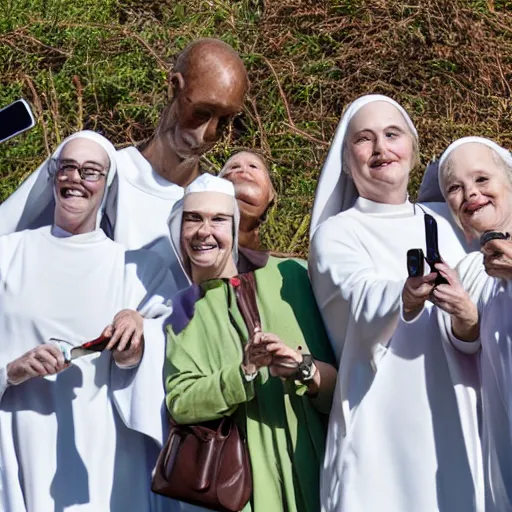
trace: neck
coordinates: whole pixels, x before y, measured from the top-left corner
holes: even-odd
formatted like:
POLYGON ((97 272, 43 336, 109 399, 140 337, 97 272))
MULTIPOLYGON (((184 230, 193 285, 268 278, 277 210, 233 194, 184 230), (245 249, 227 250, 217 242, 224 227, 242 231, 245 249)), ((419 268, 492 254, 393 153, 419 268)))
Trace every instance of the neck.
POLYGON ((217 269, 213 271, 209 268, 192 267, 191 272, 192 281, 196 284, 200 284, 206 281, 213 279, 231 278, 237 275, 238 271, 234 261, 231 259, 223 269, 217 269))
POLYGON ((54 224, 61 229, 73 235, 85 234, 91 232, 95 230, 94 226, 86 222, 81 224, 81 223, 60 222, 57 220, 55 220, 54 224))
POLYGON ((149 161, 152 167, 160 176, 168 181, 180 186, 185 187, 199 176, 199 158, 183 159, 176 152, 157 135, 156 135, 149 144, 142 152, 143 156, 149 161))
POLYGON ((400 205, 404 203, 407 199, 407 191, 398 191, 394 190, 384 195, 382 193, 376 194, 369 194, 365 195, 361 194, 361 198, 362 197, 371 201, 378 203, 393 205, 400 205))
POLYGON ((239 246, 254 250, 260 250, 259 228, 254 229, 249 231, 243 231, 240 229, 238 234, 239 238, 239 246))

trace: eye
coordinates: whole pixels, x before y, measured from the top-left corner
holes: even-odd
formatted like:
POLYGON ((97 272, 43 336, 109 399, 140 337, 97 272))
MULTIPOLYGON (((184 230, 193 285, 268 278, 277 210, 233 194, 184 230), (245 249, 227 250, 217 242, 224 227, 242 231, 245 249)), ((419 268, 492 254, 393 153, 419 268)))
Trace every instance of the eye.
POLYGON ((74 171, 78 169, 78 167, 77 166, 73 164, 68 163, 66 164, 61 164, 59 168, 59 170, 64 171, 74 171))
POLYGON ((211 114, 209 111, 203 110, 196 110, 195 109, 194 114, 197 120, 204 121, 206 121, 210 119, 211 118, 211 114))
POLYGON ((226 222, 230 219, 228 217, 220 216, 214 216, 212 220, 217 223, 221 223, 226 222))
POLYGON ((387 138, 389 138, 393 139, 398 137, 399 135, 399 133, 395 131, 389 131, 385 134, 387 138))
POLYGON ((488 178, 485 176, 481 176, 476 179, 477 184, 478 183, 483 183, 488 181, 488 178))
POLYGON ((98 169, 85 167, 81 170, 83 171, 84 175, 93 177, 92 176, 96 177, 100 175, 101 173, 100 169, 99 171, 98 169))
POLYGON ((454 184, 449 186, 447 191, 448 193, 452 193, 460 189, 460 185, 456 184, 454 184))
POLYGON ((189 213, 184 213, 183 217, 183 221, 190 222, 198 222, 201 220, 199 216, 195 214, 189 213))
POLYGON ((355 139, 355 143, 357 144, 366 142, 370 141, 370 138, 368 136, 364 135, 360 135, 355 139))

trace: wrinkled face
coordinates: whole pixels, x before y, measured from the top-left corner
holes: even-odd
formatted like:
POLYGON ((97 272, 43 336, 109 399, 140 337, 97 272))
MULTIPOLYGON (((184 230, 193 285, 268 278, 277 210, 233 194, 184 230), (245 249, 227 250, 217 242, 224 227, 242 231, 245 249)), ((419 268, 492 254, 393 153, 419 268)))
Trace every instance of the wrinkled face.
POLYGON ((60 154, 59 159, 62 171, 58 172, 55 177, 55 195, 56 201, 55 220, 57 225, 71 232, 76 232, 77 227, 82 232, 94 231, 95 227, 97 214, 100 208, 106 185, 106 176, 101 176, 99 180, 94 182, 83 180, 77 170, 72 168, 77 165, 88 170, 97 170, 106 174, 109 168, 109 159, 105 150, 97 143, 87 139, 79 138, 72 140, 65 145, 60 154))
POLYGON ((361 196, 374 201, 385 203, 390 191, 398 191, 405 196, 409 174, 414 162, 414 140, 406 121, 401 113, 394 105, 381 101, 377 101, 363 106, 352 119, 349 125, 344 143, 344 160, 356 187, 361 196))
POLYGON ((218 70, 213 76, 198 78, 191 77, 186 83, 180 74, 176 80, 178 92, 164 115, 159 131, 171 148, 183 159, 198 158, 212 148, 232 119, 242 109, 245 93, 245 83, 234 77, 227 71, 218 70))
POLYGON ((262 160, 255 154, 248 152, 239 152, 231 157, 226 163, 223 168, 220 175, 234 184, 236 197, 242 216, 249 216, 254 218, 258 218, 262 217, 273 199, 273 192, 269 174, 262 160))
POLYGON ((494 153, 492 149, 480 143, 466 143, 454 150, 447 161, 443 166, 443 191, 450 208, 455 218, 469 239, 477 237, 487 230, 504 230, 512 218, 512 187, 498 155, 494 153))
POLYGON ((234 202, 233 197, 217 192, 198 192, 186 195, 184 201, 184 207, 181 234, 181 246, 185 261, 190 262, 191 269, 208 270, 210 276, 219 276, 232 259, 234 202))

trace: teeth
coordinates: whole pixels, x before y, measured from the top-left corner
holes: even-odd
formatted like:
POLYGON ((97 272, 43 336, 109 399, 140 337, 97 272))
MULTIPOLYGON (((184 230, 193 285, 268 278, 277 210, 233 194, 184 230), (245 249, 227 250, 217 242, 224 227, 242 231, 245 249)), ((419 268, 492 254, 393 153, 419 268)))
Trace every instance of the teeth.
POLYGON ((85 195, 82 191, 75 189, 65 189, 63 192, 64 197, 84 197, 85 195))
POLYGON ((192 246, 192 249, 196 251, 201 251, 210 250, 216 248, 216 245, 203 245, 199 246, 192 246))

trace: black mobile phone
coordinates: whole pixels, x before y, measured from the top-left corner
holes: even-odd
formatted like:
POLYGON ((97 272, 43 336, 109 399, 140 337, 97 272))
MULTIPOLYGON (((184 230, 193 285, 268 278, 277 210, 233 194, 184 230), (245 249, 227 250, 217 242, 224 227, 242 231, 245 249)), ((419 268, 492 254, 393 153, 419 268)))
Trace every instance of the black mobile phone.
POLYGON ((407 253, 407 268, 409 277, 416 277, 424 275, 424 254, 422 249, 410 249, 407 253))
POLYGON ((504 232, 506 233, 489 230, 483 233, 480 238, 480 246, 481 248, 488 242, 492 240, 506 240, 510 239, 510 235, 508 232, 504 232))
POLYGON ((5 141, 35 126, 35 120, 29 105, 25 100, 21 99, 14 102, 0 110, 0 143, 5 141))
POLYGON ((444 284, 448 283, 446 279, 442 277, 435 267, 435 263, 441 263, 442 261, 439 251, 438 242, 438 232, 436 220, 430 214, 425 214, 424 217, 426 241, 426 260, 430 267, 432 272, 436 272, 437 276, 435 281, 435 285, 444 284))

